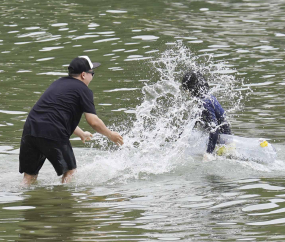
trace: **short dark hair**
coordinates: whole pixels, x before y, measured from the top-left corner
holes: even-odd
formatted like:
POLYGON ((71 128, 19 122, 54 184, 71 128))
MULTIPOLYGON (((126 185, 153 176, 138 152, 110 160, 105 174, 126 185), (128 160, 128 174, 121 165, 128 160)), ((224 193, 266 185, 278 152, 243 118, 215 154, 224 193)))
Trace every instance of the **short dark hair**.
POLYGON ((208 83, 202 74, 198 71, 197 72, 193 71, 189 71, 187 72, 186 72, 182 80, 182 88, 185 90, 189 90, 190 93, 196 97, 201 96, 205 94, 209 91, 209 87, 208 83))

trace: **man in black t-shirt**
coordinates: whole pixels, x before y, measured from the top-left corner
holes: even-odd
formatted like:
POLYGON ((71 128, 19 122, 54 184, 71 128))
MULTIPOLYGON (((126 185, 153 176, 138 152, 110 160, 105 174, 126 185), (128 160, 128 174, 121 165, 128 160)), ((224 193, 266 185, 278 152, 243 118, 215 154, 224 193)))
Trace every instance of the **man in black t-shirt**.
POLYGON ((76 162, 72 148, 69 139, 72 134, 79 136, 83 143, 87 140, 91 140, 92 134, 89 132, 85 132, 78 127, 83 112, 88 124, 96 131, 106 136, 112 141, 118 145, 123 145, 123 139, 119 134, 108 129, 103 122, 96 114, 93 98, 93 93, 88 87, 94 75, 93 69, 101 65, 98 63, 92 63, 88 56, 80 56, 72 60, 68 68, 70 76, 61 78, 52 83, 36 103, 30 112, 25 123, 21 143, 19 159, 20 163, 19 171, 24 174, 23 184, 29 185, 36 180, 39 172, 46 158, 51 162, 58 175, 62 175, 62 183, 69 182, 76 169, 76 162))

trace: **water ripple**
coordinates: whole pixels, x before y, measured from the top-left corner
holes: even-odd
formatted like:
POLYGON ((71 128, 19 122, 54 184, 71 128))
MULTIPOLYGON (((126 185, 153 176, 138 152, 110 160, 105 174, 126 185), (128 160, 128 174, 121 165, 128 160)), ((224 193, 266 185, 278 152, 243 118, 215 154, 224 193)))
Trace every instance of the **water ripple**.
POLYGON ((139 36, 133 36, 132 39, 136 39, 147 40, 155 40, 159 39, 159 37, 151 35, 141 35, 139 36))
POLYGON ((108 39, 103 39, 95 41, 92 43, 97 43, 108 42, 118 40, 121 38, 106 38, 108 39))

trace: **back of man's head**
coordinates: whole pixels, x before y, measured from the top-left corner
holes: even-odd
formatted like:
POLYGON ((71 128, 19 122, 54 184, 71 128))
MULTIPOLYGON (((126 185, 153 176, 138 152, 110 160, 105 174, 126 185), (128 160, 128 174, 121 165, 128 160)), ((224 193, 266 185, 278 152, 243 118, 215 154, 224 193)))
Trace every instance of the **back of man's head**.
POLYGON ((208 92, 209 88, 209 86, 203 75, 200 72, 188 71, 184 76, 182 80, 182 88, 185 90, 189 90, 190 94, 197 97, 199 96, 202 96, 208 92))

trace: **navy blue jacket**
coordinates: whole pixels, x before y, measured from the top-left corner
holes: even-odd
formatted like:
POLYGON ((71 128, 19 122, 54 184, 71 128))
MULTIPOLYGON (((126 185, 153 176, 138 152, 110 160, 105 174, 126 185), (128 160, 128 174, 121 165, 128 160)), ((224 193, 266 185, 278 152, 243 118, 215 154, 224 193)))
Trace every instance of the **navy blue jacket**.
POLYGON ((229 124, 226 119, 225 112, 224 110, 216 98, 212 95, 208 95, 200 99, 201 100, 203 105, 204 110, 202 112, 201 122, 204 129, 210 132, 209 135, 209 140, 207 148, 207 153, 212 153, 214 150, 218 140, 219 134, 231 134, 231 130, 229 124))

